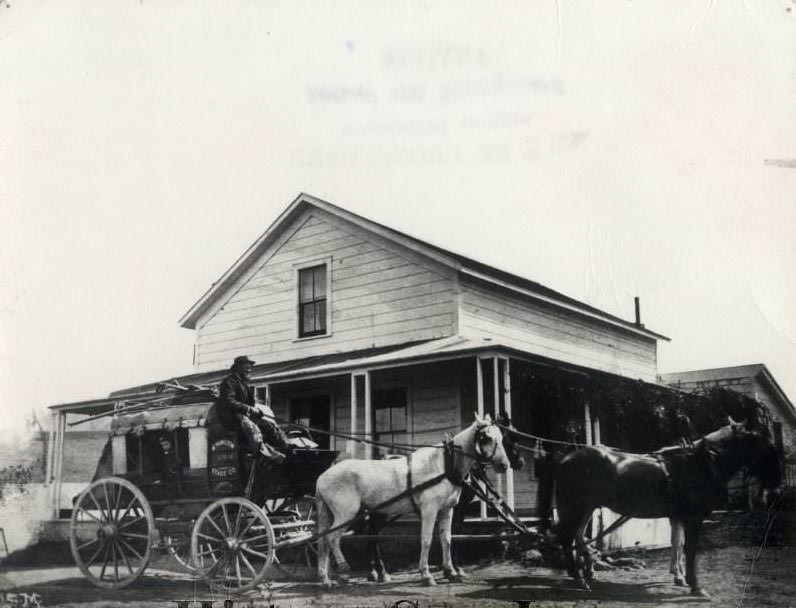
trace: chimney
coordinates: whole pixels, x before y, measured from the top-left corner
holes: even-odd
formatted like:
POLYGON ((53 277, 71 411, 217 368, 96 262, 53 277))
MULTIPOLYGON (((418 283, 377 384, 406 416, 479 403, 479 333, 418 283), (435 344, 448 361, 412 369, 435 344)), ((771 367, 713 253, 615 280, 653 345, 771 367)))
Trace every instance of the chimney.
POLYGON ((639 326, 644 326, 641 322, 640 305, 640 299, 637 295, 635 298, 634 296, 635 314, 635 324, 639 326))

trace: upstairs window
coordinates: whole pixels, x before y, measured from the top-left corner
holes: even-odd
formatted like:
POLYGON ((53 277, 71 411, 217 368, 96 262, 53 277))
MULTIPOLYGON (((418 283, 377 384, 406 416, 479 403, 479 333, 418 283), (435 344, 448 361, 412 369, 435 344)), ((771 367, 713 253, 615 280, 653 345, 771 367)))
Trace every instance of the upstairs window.
POLYGON ((299 269, 299 338, 323 335, 327 334, 327 268, 325 264, 299 269))

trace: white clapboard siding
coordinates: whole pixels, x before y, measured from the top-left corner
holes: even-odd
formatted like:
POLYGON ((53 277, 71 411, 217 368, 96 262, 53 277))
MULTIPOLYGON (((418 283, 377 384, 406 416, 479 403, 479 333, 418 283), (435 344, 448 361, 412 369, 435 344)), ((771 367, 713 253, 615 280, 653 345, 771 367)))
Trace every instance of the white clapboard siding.
POLYGON ((497 342, 549 358, 649 381, 655 381, 656 367, 656 342, 609 325, 543 304, 521 296, 490 291, 478 285, 463 281, 460 303, 459 327, 461 334, 490 337, 497 342))
POLYGON ((283 242, 264 254, 257 270, 227 298, 224 303, 204 320, 196 333, 196 369, 202 371, 225 367, 234 356, 245 353, 260 363, 450 336, 454 332, 456 311, 453 273, 373 234, 318 210, 294 223, 294 232, 283 242), (296 278, 297 266, 308 262, 331 259, 331 336, 297 341, 296 278))

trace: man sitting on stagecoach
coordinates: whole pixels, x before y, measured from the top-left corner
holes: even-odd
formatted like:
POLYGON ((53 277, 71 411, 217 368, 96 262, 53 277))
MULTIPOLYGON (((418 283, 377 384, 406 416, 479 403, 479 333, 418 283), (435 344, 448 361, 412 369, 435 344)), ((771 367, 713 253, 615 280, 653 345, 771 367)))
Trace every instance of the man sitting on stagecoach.
POLYGON ((217 406, 219 421, 227 430, 242 431, 252 452, 261 454, 269 462, 281 462, 286 456, 277 450, 289 447, 287 437, 275 422, 268 417, 265 407, 256 403, 254 390, 248 383, 250 372, 255 362, 245 356, 238 356, 234 360, 229 373, 220 384, 217 406))

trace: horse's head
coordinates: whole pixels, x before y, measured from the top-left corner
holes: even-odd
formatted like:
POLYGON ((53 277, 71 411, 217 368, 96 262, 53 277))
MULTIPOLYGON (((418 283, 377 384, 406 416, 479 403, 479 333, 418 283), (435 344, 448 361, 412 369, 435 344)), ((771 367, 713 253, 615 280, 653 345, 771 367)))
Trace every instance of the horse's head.
POLYGON ((780 485, 782 477, 782 471, 780 456, 768 427, 762 424, 751 424, 746 421, 742 422, 737 422, 730 418, 727 425, 705 436, 704 440, 714 453, 718 454, 737 464, 738 468, 743 467, 767 489, 773 489, 780 485))
POLYGON ((503 445, 503 436, 499 428, 491 419, 489 414, 482 418, 476 414, 476 419, 471 428, 473 429, 473 451, 475 456, 478 461, 486 464, 492 464, 496 471, 500 472, 504 472, 510 467, 510 462, 503 445))
POLYGON ((517 444, 517 437, 514 432, 516 430, 506 412, 502 412, 496 419, 495 422, 502 430, 503 442, 503 446, 509 461, 512 469, 519 470, 524 466, 525 461, 517 444))

